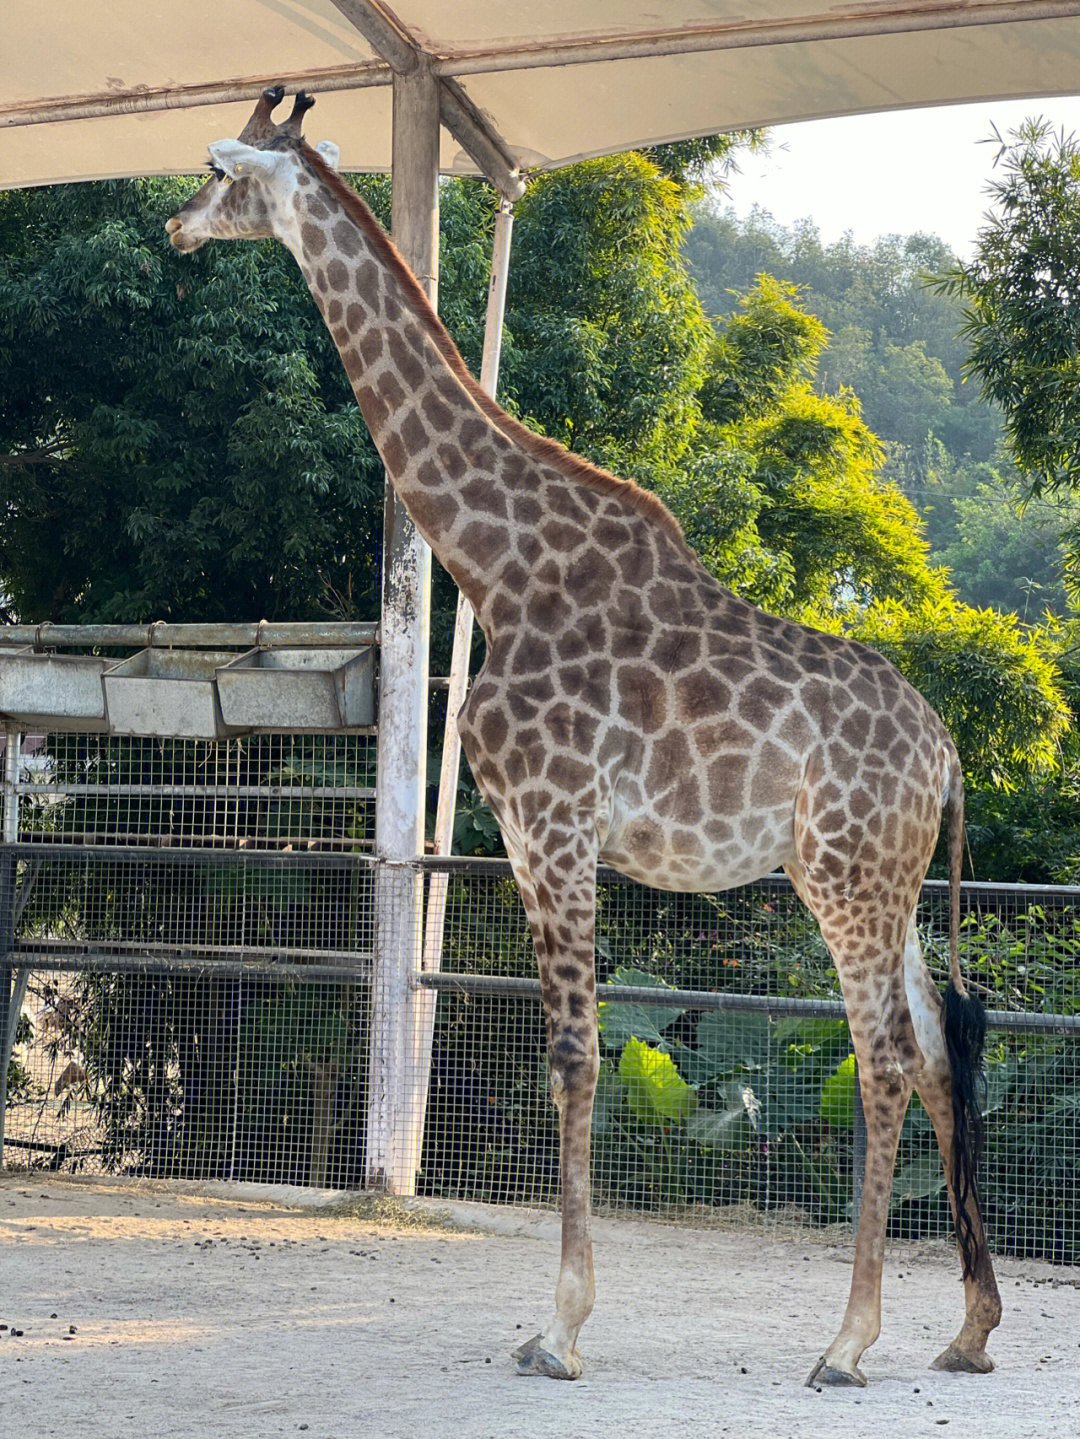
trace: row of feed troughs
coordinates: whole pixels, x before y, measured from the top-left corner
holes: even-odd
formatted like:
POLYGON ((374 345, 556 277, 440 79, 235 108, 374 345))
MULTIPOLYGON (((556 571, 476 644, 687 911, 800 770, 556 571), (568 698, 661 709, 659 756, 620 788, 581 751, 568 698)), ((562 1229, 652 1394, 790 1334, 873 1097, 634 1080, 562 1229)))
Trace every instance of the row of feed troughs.
POLYGON ((326 732, 363 728, 374 724, 374 645, 351 648, 250 648, 245 651, 148 646, 125 658, 37 651, 32 647, 0 649, 0 717, 11 727, 32 731, 77 730, 119 734, 214 740, 259 731, 326 732))

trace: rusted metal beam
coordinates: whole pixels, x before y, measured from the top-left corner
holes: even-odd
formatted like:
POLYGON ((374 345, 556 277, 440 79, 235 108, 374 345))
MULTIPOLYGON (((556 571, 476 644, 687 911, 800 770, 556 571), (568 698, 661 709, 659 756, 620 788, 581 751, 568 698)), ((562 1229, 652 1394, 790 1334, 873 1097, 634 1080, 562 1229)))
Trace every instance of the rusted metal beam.
POLYGON ((303 88, 318 94, 390 85, 394 71, 380 59, 350 65, 219 81, 205 84, 133 89, 22 102, 0 108, 0 128, 148 113, 256 100, 269 85, 280 83, 290 92, 303 88))
POLYGON ((530 69, 790 44, 1076 17, 1080 12, 1077 0, 943 0, 939 3, 918 3, 883 7, 852 6, 847 9, 770 19, 714 22, 576 37, 546 37, 440 51, 430 56, 435 75, 460 77, 504 71, 530 69))
MULTIPOLYGON (((524 193, 524 187, 516 160, 507 144, 456 81, 446 77, 439 82, 440 120, 471 157, 481 172, 504 198, 512 203, 524 193)), ((336 7, 399 76, 409 76, 428 65, 428 57, 400 19, 379 0, 332 0, 336 7)))

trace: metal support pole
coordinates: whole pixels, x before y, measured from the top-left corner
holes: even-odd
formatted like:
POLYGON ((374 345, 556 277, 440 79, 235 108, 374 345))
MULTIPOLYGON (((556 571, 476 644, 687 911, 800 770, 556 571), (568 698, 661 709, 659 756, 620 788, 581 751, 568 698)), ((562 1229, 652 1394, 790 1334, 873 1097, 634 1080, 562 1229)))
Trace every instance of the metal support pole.
MULTIPOLYGON (((421 950, 423 887, 416 860, 423 855, 427 740, 430 553, 388 482, 385 508, 375 849, 377 858, 375 959, 373 976, 366 1161, 368 1184, 409 1195, 415 1189, 415 1116, 411 1103, 415 994, 410 979, 421 950)), ((392 231, 398 246, 434 304, 437 298, 439 87, 425 65, 394 79, 392 231)))
MULTIPOLYGON (((0 954, 6 958, 0 965, 0 1173, 4 1167, 4 1131, 7 1100, 7 1075, 28 976, 26 967, 14 972, 8 958, 13 948, 15 907, 15 888, 17 860, 13 852, 6 849, 0 853, 0 954)), ((18 730, 7 728, 4 767, 2 835, 5 846, 17 844, 19 803, 18 782, 21 739, 18 730)))
MULTIPOLYGON (((465 596, 459 592, 446 709, 433 848, 436 855, 449 855, 452 851, 461 748, 457 722, 467 691, 474 617, 472 608, 465 596)), ((513 220, 512 207, 503 201, 496 216, 480 376, 481 385, 492 398, 496 393, 503 333, 513 220)), ((428 1093, 437 991, 422 989, 417 996, 416 1112, 417 1122, 414 1140, 416 1165, 420 1164, 428 1093)), ((440 971, 450 875, 436 871, 430 875, 421 968, 426 974, 440 971)))

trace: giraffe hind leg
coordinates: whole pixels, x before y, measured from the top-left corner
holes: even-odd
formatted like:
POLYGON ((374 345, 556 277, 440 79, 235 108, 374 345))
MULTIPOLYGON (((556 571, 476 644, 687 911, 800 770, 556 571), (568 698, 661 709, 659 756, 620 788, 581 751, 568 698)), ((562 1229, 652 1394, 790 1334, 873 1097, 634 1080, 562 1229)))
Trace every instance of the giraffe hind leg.
POLYGON ((970 1034, 971 1014, 955 991, 947 997, 944 1015, 940 997, 922 957, 914 922, 909 926, 905 956, 905 975, 910 1007, 926 1063, 916 1082, 916 1090, 933 1124, 948 1185, 960 1251, 965 1292, 965 1319, 959 1334, 936 1359, 932 1367, 959 1372, 988 1373, 994 1366, 986 1351, 986 1340, 1001 1318, 1001 1302, 986 1241, 973 1168, 975 1135, 957 1137, 958 1130, 978 1120, 971 1112, 974 1103, 971 1049, 979 1038, 970 1034), (963 1150, 968 1149, 968 1161, 965 1165, 963 1150))
POLYGON ((870 902, 866 894, 852 902, 843 879, 821 875, 812 878, 798 861, 785 866, 796 890, 816 917, 840 978, 858 1065, 867 1129, 867 1148, 863 1192, 849 1296, 840 1329, 807 1380, 808 1385, 835 1384, 865 1385, 865 1377, 858 1366, 862 1355, 880 1333, 881 1281, 885 1237, 898 1142, 914 1079, 923 1063, 904 987, 903 923, 891 905, 870 902))

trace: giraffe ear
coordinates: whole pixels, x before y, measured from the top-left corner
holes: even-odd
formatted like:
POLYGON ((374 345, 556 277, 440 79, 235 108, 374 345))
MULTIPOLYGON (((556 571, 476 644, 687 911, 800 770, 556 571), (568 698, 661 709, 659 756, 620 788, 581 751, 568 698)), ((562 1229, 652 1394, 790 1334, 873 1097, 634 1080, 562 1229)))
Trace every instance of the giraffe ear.
POLYGON ((278 169, 282 160, 281 152, 261 150, 233 139, 225 139, 209 144, 208 150, 213 162, 233 180, 247 176, 268 180, 278 169))
POLYGON ((340 150, 338 145, 331 141, 320 141, 314 148, 331 170, 337 171, 340 157, 340 150))

